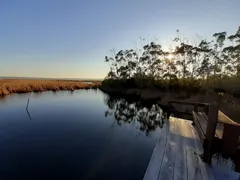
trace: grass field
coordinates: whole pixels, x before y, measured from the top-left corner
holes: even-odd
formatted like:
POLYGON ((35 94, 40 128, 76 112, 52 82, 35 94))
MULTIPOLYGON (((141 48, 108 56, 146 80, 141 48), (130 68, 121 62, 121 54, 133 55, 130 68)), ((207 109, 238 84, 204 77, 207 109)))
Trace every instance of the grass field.
POLYGON ((3 96, 15 93, 23 93, 34 92, 53 91, 58 91, 62 90, 73 91, 79 89, 84 89, 97 88, 100 84, 100 82, 86 82, 74 80, 31 80, 11 79, 3 79, 5 80, 0 80, 0 96, 3 96))

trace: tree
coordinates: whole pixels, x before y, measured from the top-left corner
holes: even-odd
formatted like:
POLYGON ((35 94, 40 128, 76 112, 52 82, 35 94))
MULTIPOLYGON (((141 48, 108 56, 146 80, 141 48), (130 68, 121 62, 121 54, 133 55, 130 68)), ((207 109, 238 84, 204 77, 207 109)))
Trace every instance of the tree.
POLYGON ((224 65, 224 60, 220 57, 222 57, 221 52, 222 54, 222 49, 224 45, 224 40, 225 42, 227 33, 225 32, 221 32, 217 33, 214 33, 213 36, 215 39, 216 40, 212 41, 214 44, 213 43, 213 47, 211 52, 213 60, 213 64, 212 64, 211 68, 213 72, 214 77, 215 79, 216 74, 220 73, 224 70, 222 65, 224 65))
POLYGON ((230 35, 228 38, 232 43, 232 45, 224 48, 223 50, 224 56, 228 61, 229 72, 230 70, 234 70, 232 72, 236 74, 239 78, 240 76, 240 26, 239 26, 237 31, 234 35, 230 35))
POLYGON ((200 60, 201 58, 200 66, 197 70, 197 76, 199 76, 203 79, 207 79, 209 76, 211 72, 211 68, 210 59, 211 55, 210 42, 205 41, 207 40, 202 40, 199 44, 197 50, 199 52, 200 60))
POLYGON ((141 57, 140 58, 140 62, 139 60, 140 66, 139 66, 140 68, 142 73, 150 77, 156 78, 160 78, 158 77, 162 76, 162 62, 164 55, 161 45, 151 42, 151 43, 144 46, 143 49, 143 53, 141 57))
POLYGON ((136 73, 136 68, 138 60, 138 56, 136 52, 132 49, 128 50, 122 50, 115 54, 116 53, 112 54, 115 56, 111 57, 106 56, 105 58, 105 62, 108 62, 110 65, 110 71, 107 76, 107 78, 120 79, 125 79, 133 77, 134 73, 136 73))
POLYGON ((168 83, 172 80, 181 79, 185 82, 190 82, 188 80, 202 79, 203 81, 211 79, 222 78, 228 76, 236 76, 240 78, 240 26, 234 35, 227 36, 226 32, 213 33, 213 41, 201 40, 199 44, 188 43, 188 38, 180 38, 179 31, 177 29, 177 37, 174 39, 175 45, 172 50, 164 51, 161 45, 154 42, 149 43, 143 46, 142 49, 141 54, 132 49, 122 50, 117 53, 113 53, 110 57, 106 56, 104 60, 110 64, 110 70, 106 78, 113 79, 118 79, 125 80, 130 79, 137 80, 137 82, 145 82, 143 81, 151 82, 157 80, 168 83), (170 55, 174 57, 169 58, 170 55), (230 46, 225 46, 230 44, 230 46))

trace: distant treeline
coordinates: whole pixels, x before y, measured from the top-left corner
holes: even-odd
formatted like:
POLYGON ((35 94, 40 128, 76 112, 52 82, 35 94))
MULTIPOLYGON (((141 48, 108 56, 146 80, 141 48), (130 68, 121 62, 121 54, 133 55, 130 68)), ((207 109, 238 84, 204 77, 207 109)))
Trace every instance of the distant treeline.
POLYGON ((165 51, 160 44, 153 42, 147 44, 141 48, 141 54, 138 50, 130 49, 121 50, 111 56, 105 56, 105 62, 109 63, 110 70, 107 76, 103 82, 103 84, 116 84, 117 81, 123 83, 131 80, 130 85, 136 85, 141 87, 150 86, 154 83, 161 87, 165 86, 165 88, 172 86, 175 88, 181 86, 183 87, 188 86, 210 86, 214 85, 220 88, 223 82, 227 82, 228 84, 240 86, 240 26, 234 35, 229 35, 225 32, 214 33, 211 42, 206 39, 199 40, 199 43, 188 43, 191 41, 186 38, 181 38, 179 30, 177 30, 177 37, 173 40, 172 50, 165 51))

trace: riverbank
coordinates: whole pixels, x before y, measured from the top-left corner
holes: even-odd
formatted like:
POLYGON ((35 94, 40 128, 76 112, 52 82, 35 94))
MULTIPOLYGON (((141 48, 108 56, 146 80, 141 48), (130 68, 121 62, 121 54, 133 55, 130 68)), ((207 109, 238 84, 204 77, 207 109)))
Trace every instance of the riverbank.
MULTIPOLYGON (((226 93, 220 93, 212 90, 208 90, 195 92, 189 92, 178 90, 178 89, 170 91, 165 91, 155 88, 112 88, 105 86, 100 86, 99 89, 108 94, 116 96, 129 97, 133 98, 134 97, 144 102, 156 103, 166 110, 170 107, 168 102, 171 100, 178 100, 192 102, 203 102, 207 103, 216 102, 219 104, 219 109, 227 115, 236 122, 240 122, 240 98, 238 98, 226 93)), ((176 105, 177 109, 182 112, 191 112, 191 108, 188 106, 180 105, 176 105)))
POLYGON ((86 82, 74 80, 31 80, 23 79, 25 80, 17 79, 3 79, 5 80, 0 80, 0 96, 4 96, 16 93, 26 93, 33 92, 54 91, 62 91, 60 90, 72 91, 80 89, 95 89, 99 87, 101 83, 96 81, 92 82, 86 82))

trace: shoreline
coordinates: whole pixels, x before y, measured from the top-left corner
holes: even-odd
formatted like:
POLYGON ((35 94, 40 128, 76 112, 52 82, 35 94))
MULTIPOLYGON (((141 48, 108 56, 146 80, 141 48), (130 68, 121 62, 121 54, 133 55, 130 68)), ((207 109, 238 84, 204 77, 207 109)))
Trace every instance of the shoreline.
POLYGON ((72 91, 82 89, 97 89, 101 84, 101 82, 86 82, 75 80, 37 80, 17 79, 1 79, 0 82, 0 97, 2 97, 13 94, 27 93, 34 92, 38 92, 51 91, 55 92, 60 91, 72 91))
MULTIPOLYGON (((166 105, 168 104, 168 100, 181 99, 185 99, 189 97, 189 96, 187 93, 174 91, 170 91, 166 92, 156 88, 117 88, 112 88, 101 86, 98 88, 105 93, 112 95, 121 96, 129 96, 137 98, 140 100, 145 101, 153 101, 158 102, 158 104, 166 105)), ((200 93, 192 93, 191 95, 195 95, 200 93)))
MULTIPOLYGON (((176 90, 172 91, 163 91, 159 89, 149 88, 112 88, 101 86, 98 88, 105 93, 110 95, 129 98, 134 98, 140 101, 154 104, 158 104, 161 108, 166 110, 170 109, 169 102, 171 100, 179 100, 189 102, 201 102, 206 103, 217 102, 221 111, 227 115, 236 122, 240 122, 240 110, 239 112, 240 106, 240 98, 234 97, 228 94, 220 94, 213 91, 209 91, 192 93, 181 91, 176 90)), ((176 108, 183 112, 191 112, 191 107, 184 105, 176 105, 176 108)))
MULTIPOLYGON (((160 89, 154 88, 134 88, 124 87, 114 88, 102 85, 100 81, 86 82, 75 80, 37 80, 15 79, 5 79, 0 81, 0 97, 4 97, 8 95, 35 92, 35 93, 49 91, 57 92, 58 91, 71 91, 83 89, 100 89, 104 93, 114 96, 118 96, 124 98, 129 98, 144 102, 149 104, 157 104, 165 109, 169 108, 168 102, 171 100, 180 100, 192 102, 201 102, 210 103, 214 101, 218 103, 220 106, 221 111, 228 115, 232 119, 237 122, 240 122, 240 110, 240 99, 232 96, 228 94, 223 95, 216 92, 202 92, 191 93, 183 91, 176 90, 172 91, 164 91, 160 89)), ((189 108, 185 106, 180 106, 176 108, 178 108, 182 111, 189 111, 189 108)))

